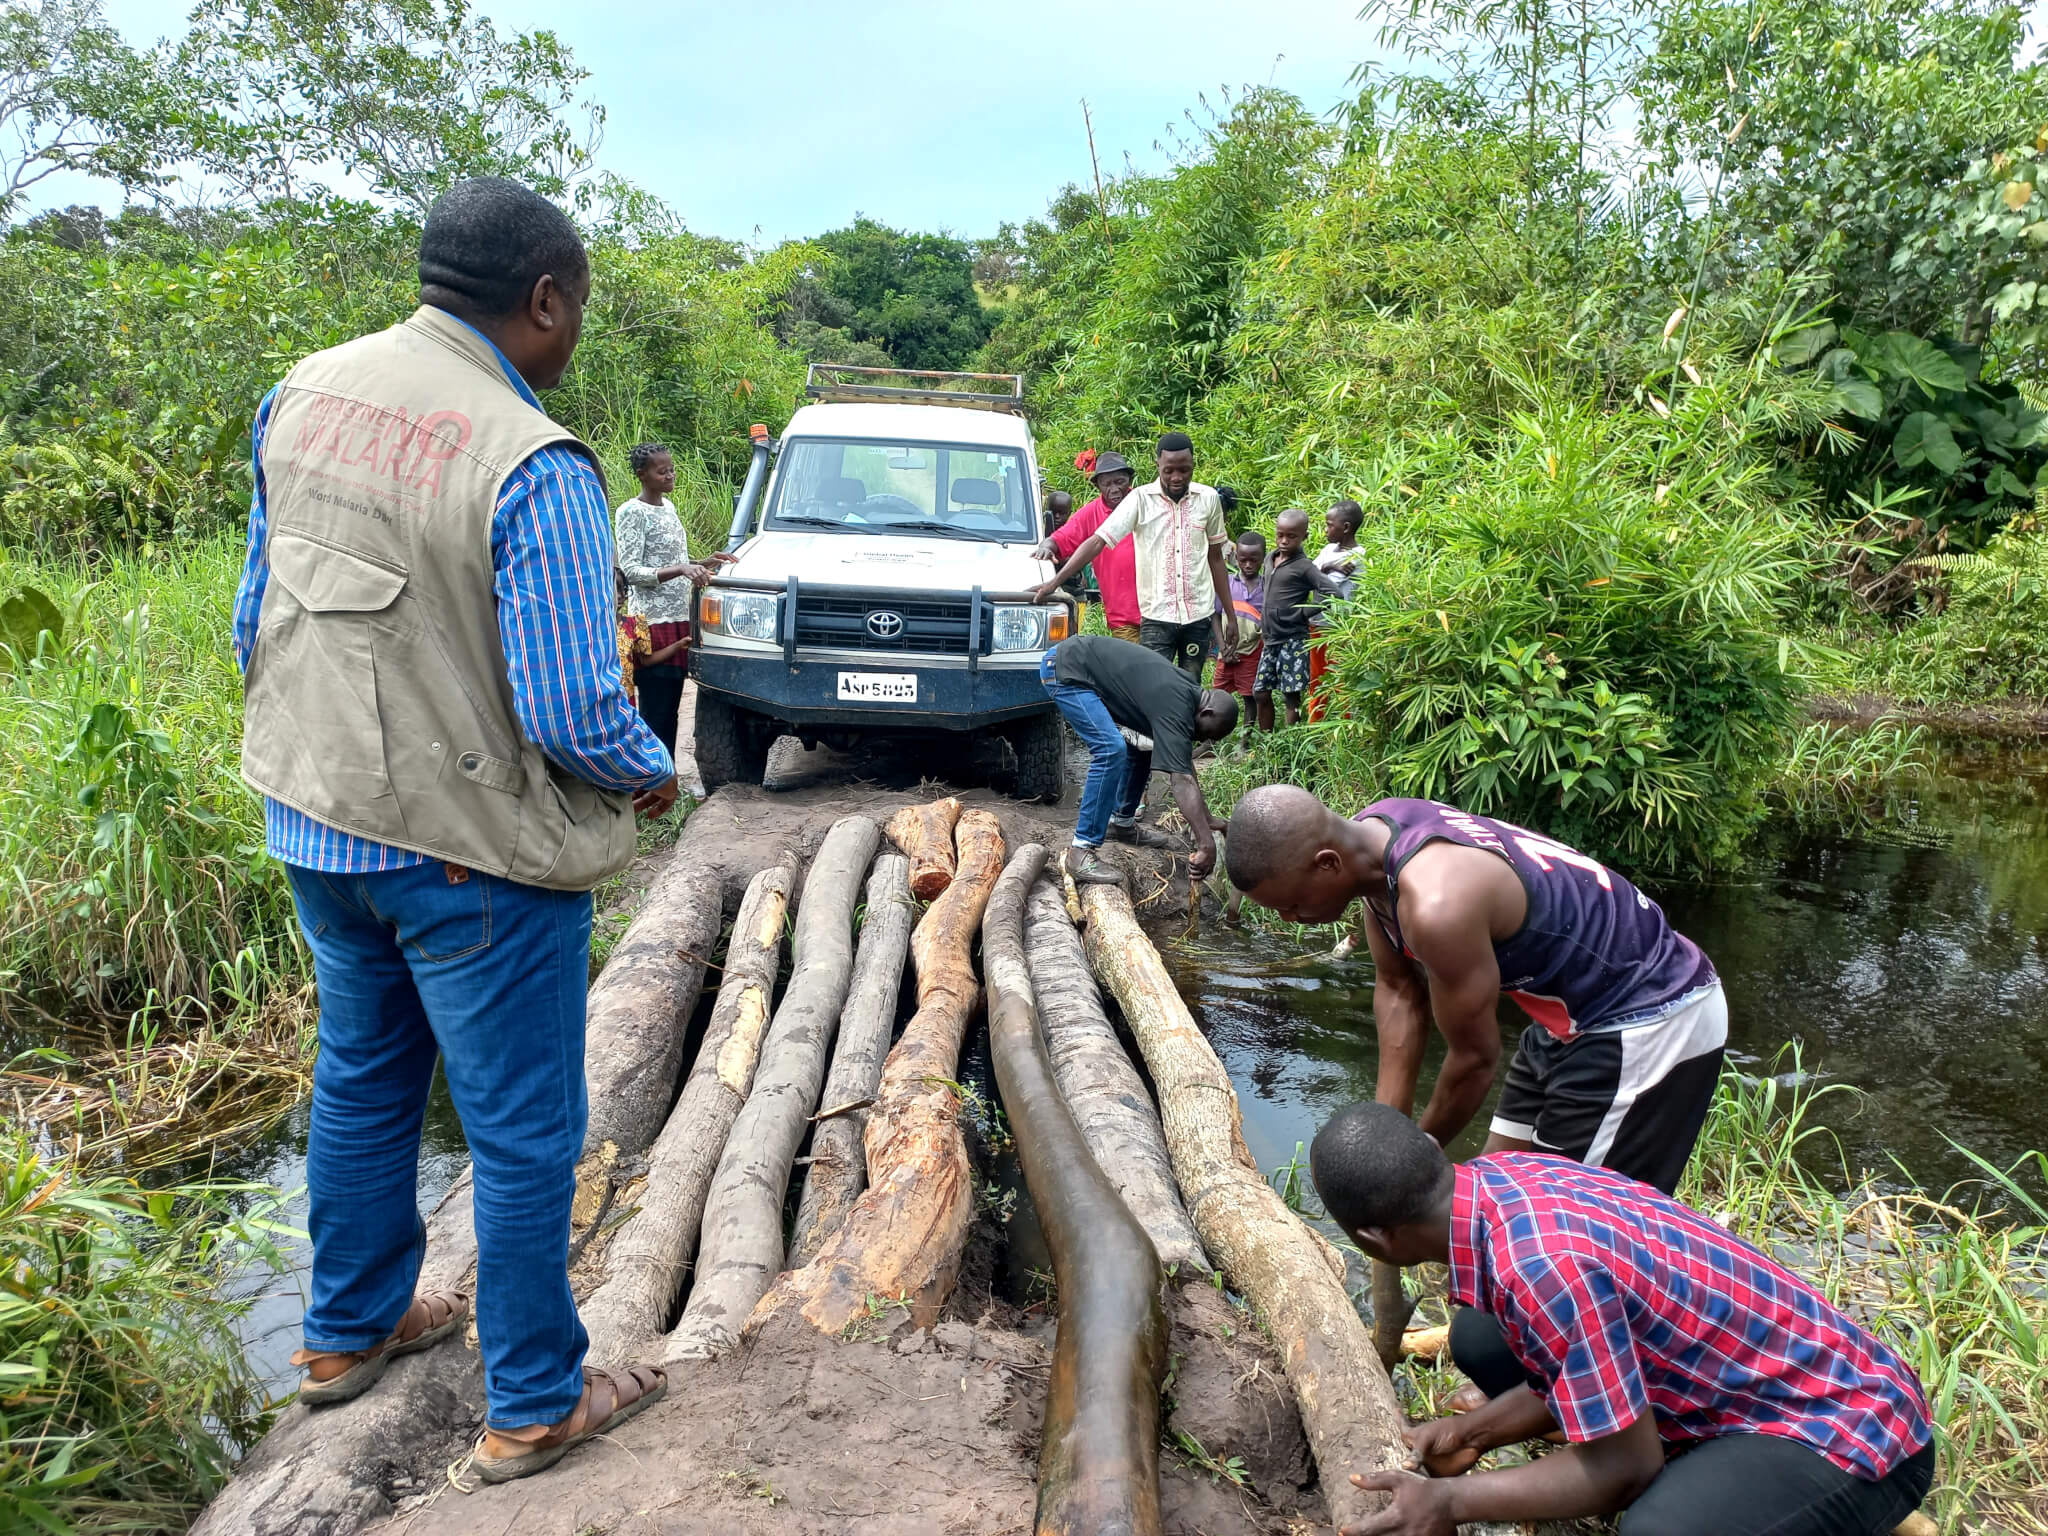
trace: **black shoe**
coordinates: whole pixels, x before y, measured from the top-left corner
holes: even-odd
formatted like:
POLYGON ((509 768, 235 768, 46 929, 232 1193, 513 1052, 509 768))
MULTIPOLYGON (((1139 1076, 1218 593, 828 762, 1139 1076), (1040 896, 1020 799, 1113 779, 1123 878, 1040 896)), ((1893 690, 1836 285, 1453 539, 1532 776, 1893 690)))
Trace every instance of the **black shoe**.
POLYGON ((1122 886, 1125 877, 1115 867, 1096 858, 1093 851, 1076 847, 1069 850, 1063 865, 1068 876, 1077 885, 1094 884, 1122 886))
POLYGON ((1141 848, 1184 851, 1184 845, 1177 839, 1155 828, 1141 825, 1134 822, 1126 825, 1112 822, 1108 828, 1107 835, 1109 839, 1141 848))

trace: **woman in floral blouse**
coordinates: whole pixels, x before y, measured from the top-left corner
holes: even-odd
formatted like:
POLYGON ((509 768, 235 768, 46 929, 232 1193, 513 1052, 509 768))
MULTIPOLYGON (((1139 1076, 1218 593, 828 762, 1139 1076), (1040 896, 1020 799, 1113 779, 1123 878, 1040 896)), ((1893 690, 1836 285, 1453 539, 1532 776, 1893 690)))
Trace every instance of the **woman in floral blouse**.
POLYGON ((621 504, 615 511, 615 558, 627 585, 626 615, 645 621, 652 656, 637 666, 638 708, 644 720, 674 754, 680 701, 687 672, 687 652, 695 589, 709 579, 712 567, 731 559, 722 552, 693 563, 682 521, 670 496, 677 478, 671 450, 657 443, 642 443, 631 450, 630 465, 641 486, 640 495, 621 504))

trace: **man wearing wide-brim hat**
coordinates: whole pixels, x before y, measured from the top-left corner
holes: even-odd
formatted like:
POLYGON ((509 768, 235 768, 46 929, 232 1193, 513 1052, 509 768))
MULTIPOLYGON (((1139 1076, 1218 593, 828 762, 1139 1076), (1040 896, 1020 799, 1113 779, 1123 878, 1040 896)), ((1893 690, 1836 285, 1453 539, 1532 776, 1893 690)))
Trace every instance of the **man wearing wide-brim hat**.
MULTIPOLYGON (((1099 493, 1041 543, 1035 554, 1056 567, 1067 561, 1103 524, 1130 493, 1135 483, 1135 471, 1125 458, 1111 450, 1097 454, 1092 448, 1077 457, 1075 466, 1088 475, 1099 493)), ((1094 558, 1093 569, 1102 600, 1105 623, 1111 636, 1136 643, 1140 636, 1141 615, 1138 602, 1135 541, 1128 540, 1094 558)))

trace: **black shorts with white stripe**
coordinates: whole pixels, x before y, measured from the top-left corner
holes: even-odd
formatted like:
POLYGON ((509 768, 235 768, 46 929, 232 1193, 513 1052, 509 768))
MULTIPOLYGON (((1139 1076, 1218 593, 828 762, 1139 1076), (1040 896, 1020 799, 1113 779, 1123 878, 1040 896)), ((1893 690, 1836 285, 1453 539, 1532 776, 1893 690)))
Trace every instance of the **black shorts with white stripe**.
POLYGON ((1563 1042, 1533 1023, 1524 1032, 1508 1071, 1491 1128, 1495 1134, 1530 1143, 1534 1149, 1609 1168, 1673 1194, 1711 1106, 1727 1039, 1726 997, 1718 983, 1688 996, 1664 1014, 1621 1030, 1591 1032, 1563 1042))

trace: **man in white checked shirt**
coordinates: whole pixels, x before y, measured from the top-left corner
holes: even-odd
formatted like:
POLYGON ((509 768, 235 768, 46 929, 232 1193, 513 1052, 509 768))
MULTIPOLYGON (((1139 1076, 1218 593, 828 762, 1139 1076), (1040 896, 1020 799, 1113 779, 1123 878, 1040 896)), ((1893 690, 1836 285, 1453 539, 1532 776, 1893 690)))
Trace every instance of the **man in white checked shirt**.
POLYGON ((1222 500, 1214 488, 1193 481, 1193 443, 1186 433, 1168 432, 1157 440, 1156 480, 1133 490, 1096 532, 1078 548, 1054 578, 1038 591, 1036 600, 1044 603, 1061 583, 1127 537, 1136 537, 1138 602, 1141 618, 1139 642, 1200 680, 1215 615, 1223 616, 1222 658, 1226 664, 1235 659, 1240 637, 1223 554, 1229 541, 1222 500))

